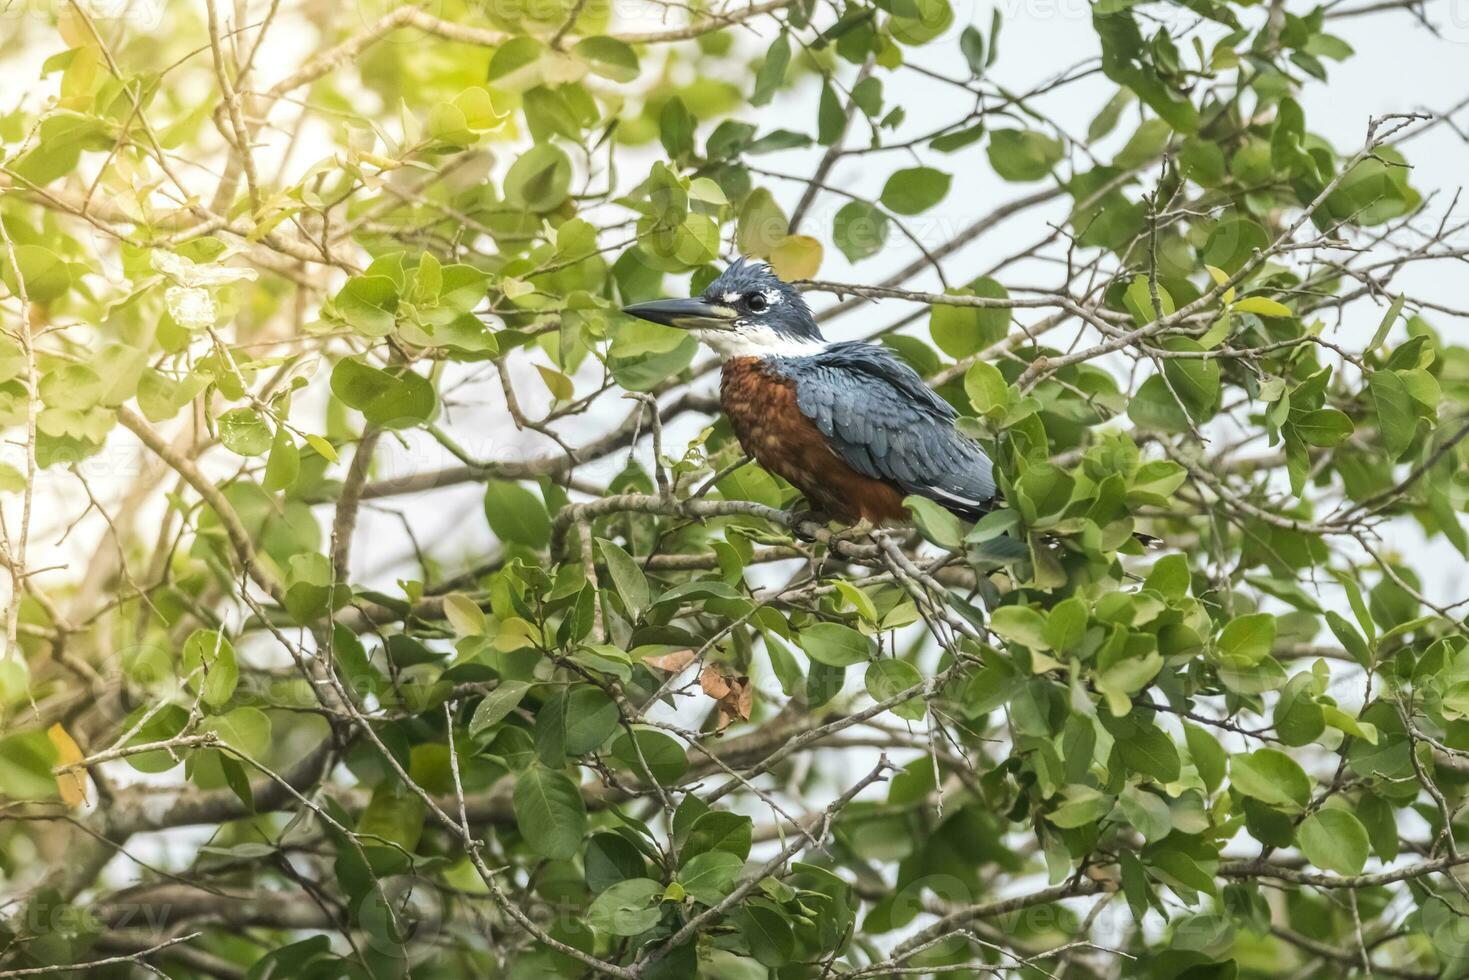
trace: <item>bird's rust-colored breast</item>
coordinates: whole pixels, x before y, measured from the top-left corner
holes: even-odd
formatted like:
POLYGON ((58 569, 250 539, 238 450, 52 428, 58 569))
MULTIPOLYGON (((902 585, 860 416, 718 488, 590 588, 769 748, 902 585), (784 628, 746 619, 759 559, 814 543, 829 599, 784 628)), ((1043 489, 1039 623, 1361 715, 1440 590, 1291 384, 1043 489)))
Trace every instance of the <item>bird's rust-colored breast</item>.
POLYGON ((878 524, 904 518, 903 494, 894 487, 856 472, 832 450, 822 432, 799 410, 794 382, 768 369, 757 357, 727 359, 722 370, 721 403, 741 446, 763 466, 798 487, 814 507, 841 521, 852 522, 862 517, 878 524))

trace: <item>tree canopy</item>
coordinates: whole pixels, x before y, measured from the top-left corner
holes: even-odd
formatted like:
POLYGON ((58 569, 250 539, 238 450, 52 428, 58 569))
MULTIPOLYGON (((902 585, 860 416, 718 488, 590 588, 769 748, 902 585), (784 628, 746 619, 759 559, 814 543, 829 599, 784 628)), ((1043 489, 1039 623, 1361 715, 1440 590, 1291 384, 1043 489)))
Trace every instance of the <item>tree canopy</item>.
POLYGON ((1414 179, 1414 139, 1452 120, 1430 111, 1367 116, 1350 142, 1328 140, 1302 107, 1354 66, 1342 19, 1423 16, 1416 4, 1100 0, 1084 10, 1092 52, 1073 66, 1006 43, 1005 17, 941 0, 775 0, 630 8, 604 3, 337 5, 288 0, 0 9, 0 404, 6 652, 0 659, 0 976, 683 978, 1067 977, 1451 977, 1469 974, 1469 640, 1463 557, 1469 554, 1469 359, 1462 298, 1404 284, 1469 256, 1456 193, 1414 179), (745 459, 715 400, 717 362, 690 335, 621 315, 623 304, 701 290, 738 253, 760 257, 803 289, 829 335, 886 343, 930 381, 995 460, 1005 504, 973 525, 911 497, 912 527, 849 530, 813 519, 792 487, 745 459), (1095 105, 1083 131, 1057 117, 1079 98, 1095 105), (999 201, 976 193, 978 174, 1010 189, 999 201))

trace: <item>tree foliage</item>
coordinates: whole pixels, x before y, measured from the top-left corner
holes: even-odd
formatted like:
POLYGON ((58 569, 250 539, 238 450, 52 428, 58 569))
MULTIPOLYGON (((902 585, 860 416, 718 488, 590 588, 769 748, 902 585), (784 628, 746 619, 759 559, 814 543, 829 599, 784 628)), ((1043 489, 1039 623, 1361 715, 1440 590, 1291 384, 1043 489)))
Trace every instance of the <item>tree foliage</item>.
POLYGON ((349 5, 207 0, 101 17, 87 4, 8 14, 0 55, 40 71, 0 97, 0 421, 5 428, 3 557, 12 592, 0 669, 0 975, 166 973, 175 977, 858 978, 923 974, 1157 978, 1459 976, 1469 972, 1463 814, 1469 759, 1469 659, 1464 600, 1443 591, 1469 547, 1469 349, 1452 339, 1462 309, 1396 283, 1402 270, 1464 258, 1454 204, 1412 180, 1409 138, 1442 121, 1428 114, 1363 118, 1361 140, 1337 147, 1309 126, 1301 94, 1352 68, 1327 8, 1214 0, 1093 4, 1094 57, 1026 90, 1005 74, 1045 53, 1007 49, 1003 17, 965 25, 948 0, 775 1, 674 11, 653 28, 604 3, 349 5), (713 399, 714 365, 689 336, 620 315, 622 304, 703 288, 733 253, 756 254, 802 286, 831 332, 888 343, 931 381, 995 458, 1006 505, 971 526, 916 498, 913 528, 848 531, 813 521, 791 487, 744 459, 713 399), (948 94, 942 126, 916 130, 903 87, 919 76, 948 94), (1100 108, 1084 133, 1057 125, 1050 107, 1085 94, 1100 108), (972 192, 980 170, 1016 186, 998 205, 972 192), (957 271, 976 240, 1004 259, 957 271), (856 169, 879 173, 868 198, 852 191, 856 169))

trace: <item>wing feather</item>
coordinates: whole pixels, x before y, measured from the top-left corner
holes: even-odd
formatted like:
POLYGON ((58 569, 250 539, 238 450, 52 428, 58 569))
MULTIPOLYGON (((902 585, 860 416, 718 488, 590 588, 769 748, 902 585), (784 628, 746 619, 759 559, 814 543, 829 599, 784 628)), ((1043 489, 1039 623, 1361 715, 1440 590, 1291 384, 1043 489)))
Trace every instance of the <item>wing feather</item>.
POLYGON ((892 352, 870 344, 846 343, 833 345, 817 355, 774 359, 773 367, 796 384, 797 406, 829 440, 832 450, 859 473, 893 484, 905 493, 924 496, 968 519, 976 519, 990 508, 996 495, 992 463, 978 444, 958 433, 952 425, 957 413, 892 352))

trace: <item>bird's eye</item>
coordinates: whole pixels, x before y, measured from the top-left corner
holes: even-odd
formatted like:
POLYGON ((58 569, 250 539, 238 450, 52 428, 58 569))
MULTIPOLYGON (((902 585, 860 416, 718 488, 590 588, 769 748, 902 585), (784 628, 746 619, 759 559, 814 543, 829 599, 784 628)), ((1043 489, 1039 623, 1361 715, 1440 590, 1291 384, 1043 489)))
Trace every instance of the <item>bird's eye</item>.
POLYGON ((767 301, 763 295, 757 293, 749 297, 747 301, 747 305, 750 310, 757 313, 764 311, 768 305, 767 301))

